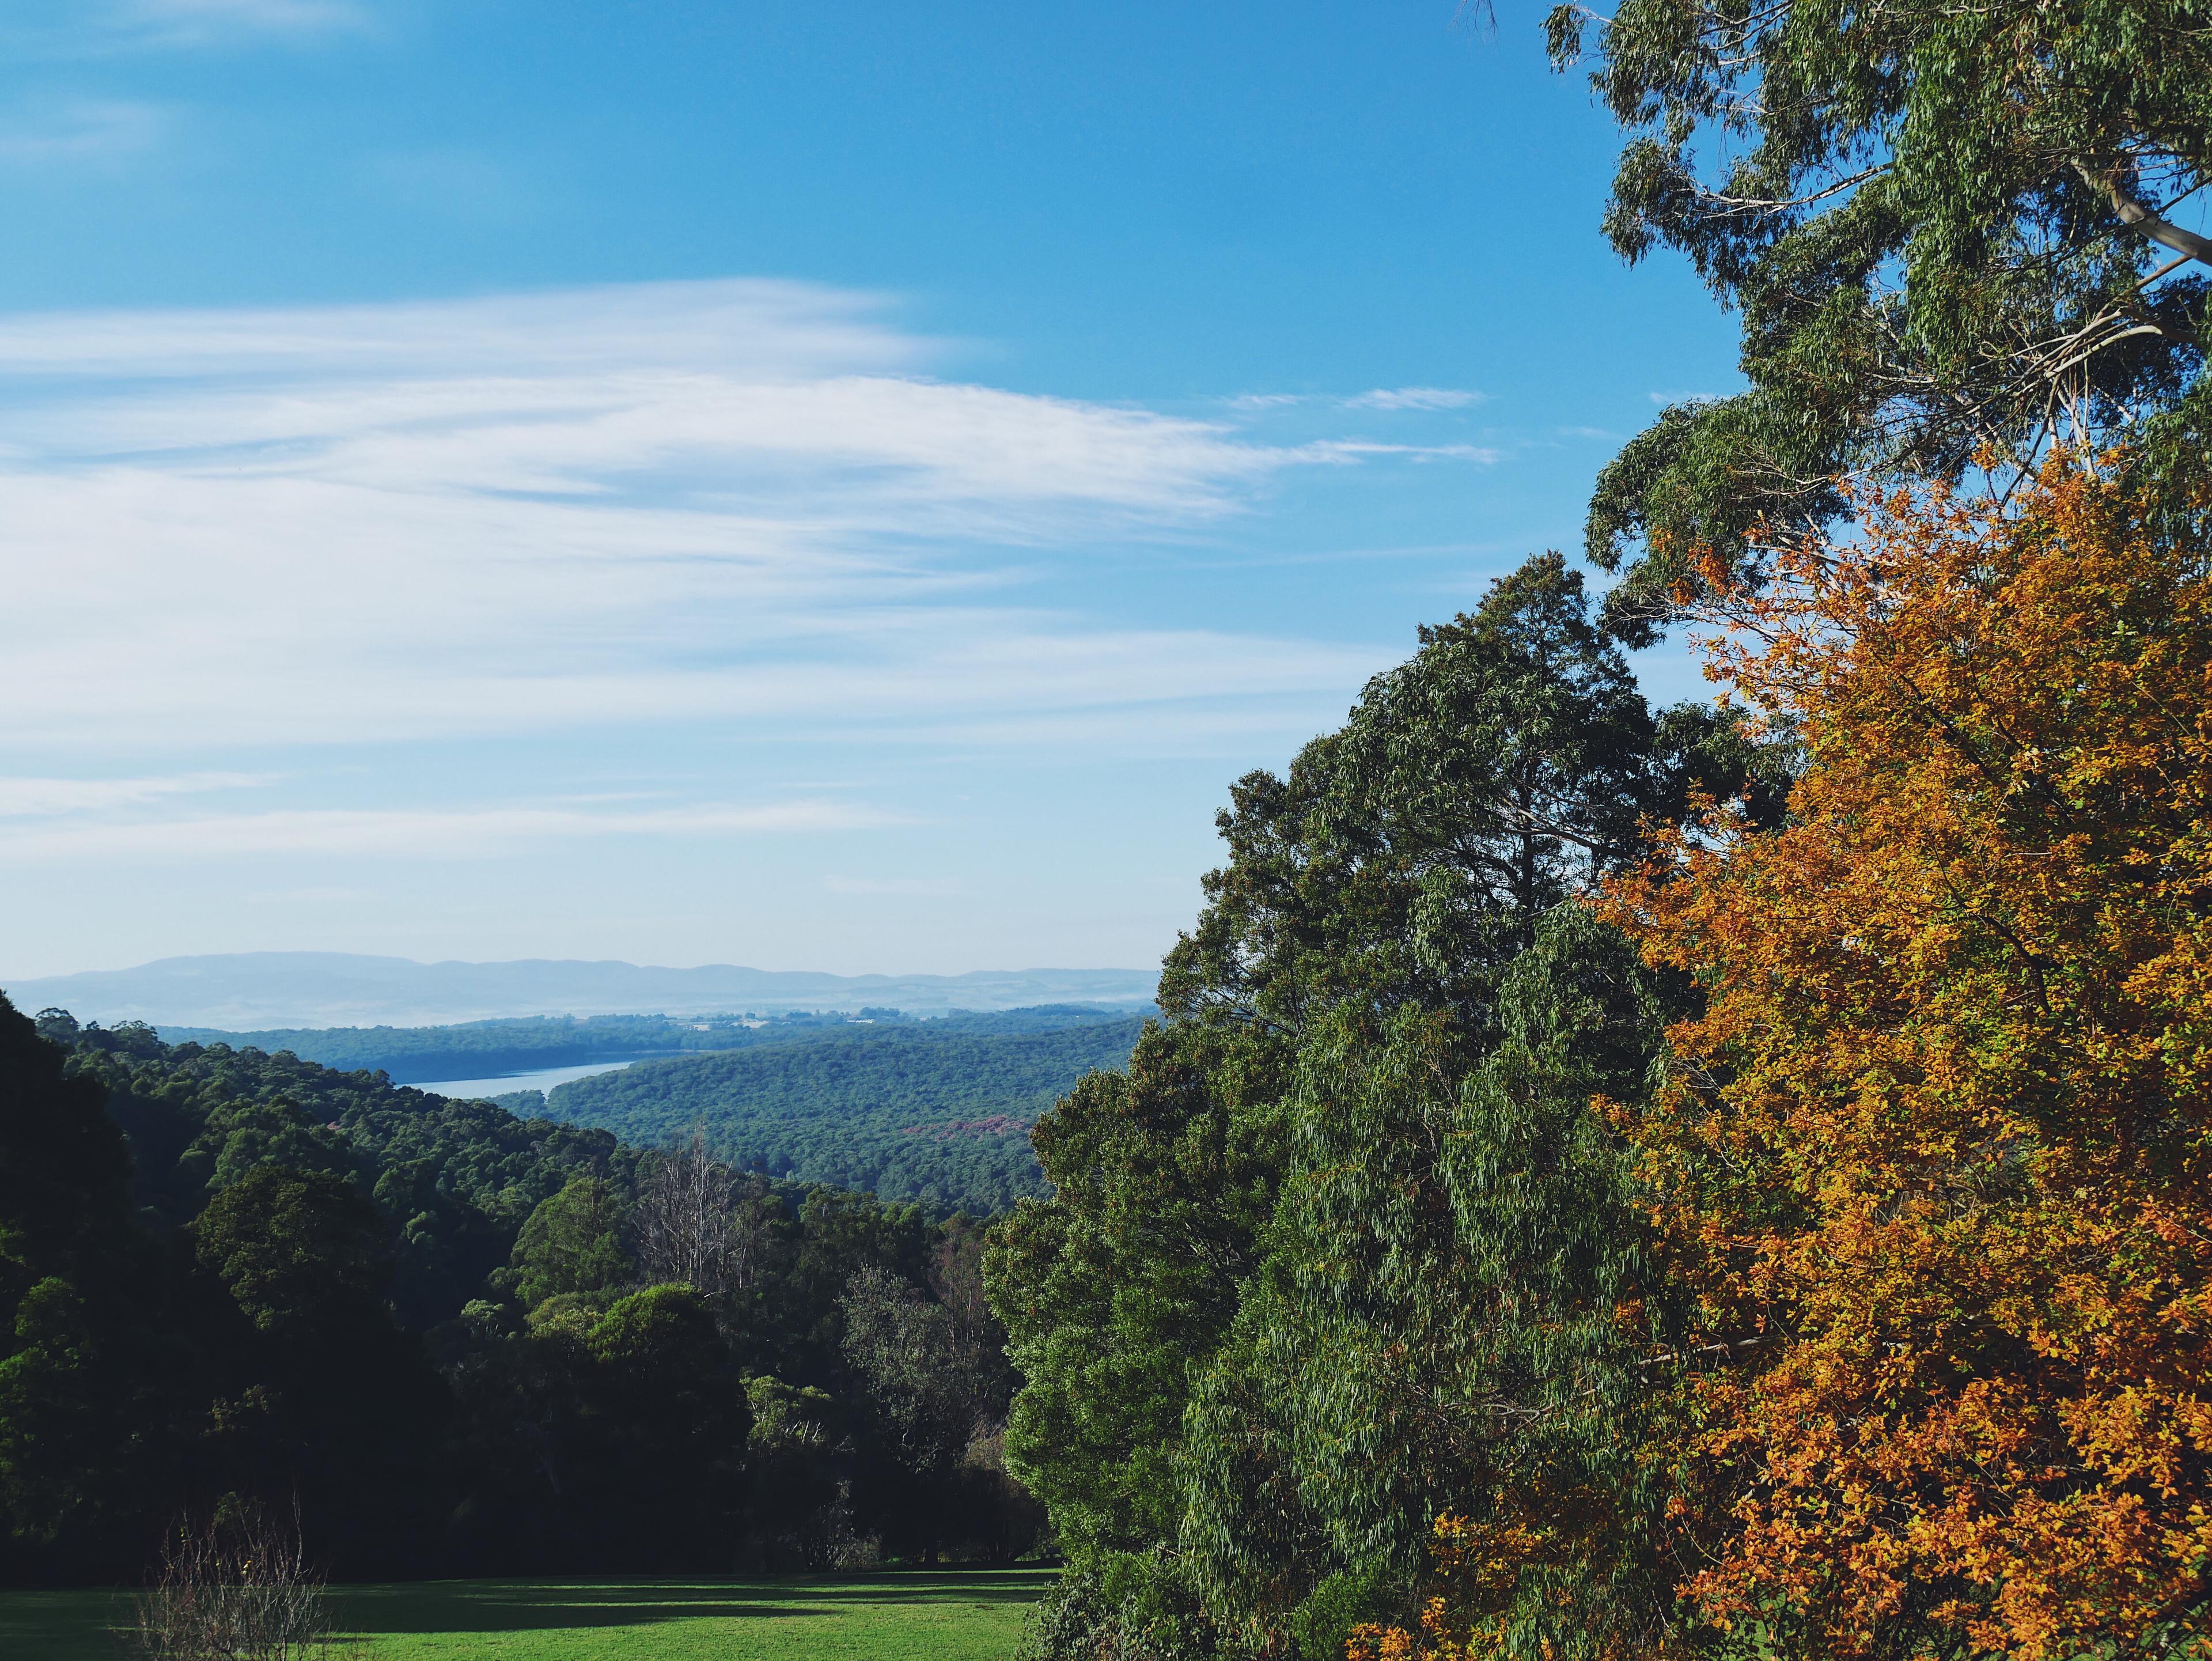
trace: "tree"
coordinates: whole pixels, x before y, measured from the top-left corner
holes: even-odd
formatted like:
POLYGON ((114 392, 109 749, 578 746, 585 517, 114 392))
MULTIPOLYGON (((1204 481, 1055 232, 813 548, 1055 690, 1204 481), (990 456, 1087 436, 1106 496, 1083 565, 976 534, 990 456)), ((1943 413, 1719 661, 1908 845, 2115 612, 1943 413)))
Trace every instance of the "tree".
POLYGON ((1231 860, 1206 880, 1207 910, 1168 958, 1160 998, 1167 1019, 1141 1038, 1126 1074, 1089 1077, 1036 1127, 1035 1143, 1055 1197, 1021 1207, 993 1251, 992 1292, 1025 1379, 1009 1421, 1007 1454, 1085 1569, 1065 1594, 1115 1624, 1091 1639, 1108 1646, 1197 1601, 1220 1642, 1334 1653, 1355 1621, 1408 1609, 1439 1508, 1504 1526, 1522 1508, 1571 1501, 1583 1513, 1551 1548, 1559 1573, 1509 1598, 1527 1630, 1568 1644, 1567 1622, 1544 1619, 1563 1586, 1613 1600, 1620 1627, 1651 1618, 1650 1544, 1621 1502, 1633 1487, 1615 1428, 1638 1296, 1637 1243, 1620 1147, 1589 1116, 1591 1091, 1638 1089, 1656 1041, 1656 997, 1618 937, 1560 907, 1638 857, 1644 818, 1674 819, 1700 791, 1776 800, 1746 735, 1712 711, 1650 713, 1563 559, 1544 555, 1498 582, 1476 611, 1422 633, 1419 654, 1371 683, 1344 727, 1302 749, 1287 776, 1248 776, 1220 822, 1231 860), (1564 1465, 1547 1476, 1534 1447, 1547 1438, 1564 1465))
POLYGON ((631 1265, 619 1238, 619 1217, 606 1184, 595 1176, 577 1176, 534 1208, 517 1238, 511 1262, 515 1293, 525 1308, 533 1308, 555 1294, 600 1293, 630 1281, 631 1265))
POLYGON ((750 1379, 746 1389, 752 1417, 746 1458, 753 1491, 750 1519, 753 1540, 764 1567, 770 1572, 796 1568, 817 1571, 860 1567, 873 1548, 855 1534, 851 1500, 854 1444, 844 1428, 845 1411, 826 1392, 810 1387, 792 1387, 769 1375, 750 1379))
POLYGON ((383 1294, 392 1270, 382 1216, 352 1183, 325 1173, 263 1165, 217 1193, 191 1230, 199 1267, 228 1294, 229 1320, 213 1323, 209 1343, 222 1356, 229 1404, 220 1411, 226 1480, 265 1503, 297 1503, 311 1542, 354 1573, 416 1567, 425 1560, 425 1526, 435 1512, 429 1465, 447 1414, 448 1397, 417 1336, 401 1331, 383 1294))
POLYGON ((641 1267, 651 1281, 688 1284, 726 1305, 752 1292, 762 1271, 766 1228, 757 1202, 766 1186, 758 1177, 744 1178, 709 1153, 703 1129, 695 1129, 688 1141, 655 1156, 645 1171, 632 1215, 641 1267))
POLYGON ((682 1564, 696 1568, 729 1567, 736 1543, 741 1494, 739 1478, 750 1420, 744 1390, 703 1297, 690 1287, 649 1287, 617 1300, 588 1330, 583 1342, 593 1366, 593 1447, 586 1481, 592 1506, 606 1522, 599 1559, 640 1565, 682 1564))
POLYGON ((2167 537, 2117 464, 2051 463, 2010 505, 1932 492, 1881 502, 1862 550, 1806 547, 1784 558, 1775 593, 1732 599, 1720 618, 1741 628, 1717 668, 1753 709, 1793 725, 1806 757, 1785 828, 1758 835, 1723 812, 1617 888, 1607 910, 1654 962, 1695 977, 1705 1007, 1673 1028, 1670 1082, 1648 1112, 1630 1112, 1667 1260, 1696 1304, 1683 1383, 1684 1536, 1702 1564, 1682 1589, 1706 1620, 1759 1631, 1776 1655, 2079 1654, 2203 1621, 2212 1530, 2212 583, 2205 538, 2167 537))
POLYGON ((382 1219, 359 1190, 339 1177, 264 1165, 219 1192, 194 1226, 195 1250, 201 1266, 220 1281, 242 1312, 260 1332, 288 1338, 339 1335, 366 1324, 387 1325, 382 1290, 391 1274, 382 1219))
POLYGON ((1257 772, 1239 782, 1218 824, 1231 859, 1206 879, 1206 911, 1167 958, 1160 995, 1163 1009, 1293 1042, 1311 1021, 1340 1003, 1419 1004, 1445 1012, 1468 1033, 1486 1031, 1497 975, 1531 940, 1539 916, 1634 847, 1638 815, 1664 806, 1695 744, 1685 711, 1668 740, 1682 752, 1670 760, 1624 658, 1591 619, 1582 580, 1558 554, 1543 554, 1496 582, 1475 612, 1419 631, 1420 651, 1405 665, 1373 679, 1342 729, 1305 745, 1284 779, 1257 772))
POLYGON ((493 1570, 585 1573, 610 1568, 711 1570, 732 1567, 741 1532, 741 1469, 750 1422, 744 1385, 704 1299, 691 1287, 658 1285, 633 1292, 597 1309, 571 1295, 556 1294, 527 1329, 486 1346, 456 1369, 457 1433, 451 1449, 463 1493, 456 1524, 477 1564, 493 1570))
POLYGON ((66 1074, 64 1054, 0 997, 0 1579, 113 1573, 177 1496, 190 1444, 193 1397, 208 1385, 205 1366, 176 1319, 190 1299, 175 1269, 137 1226, 131 1202, 129 1158, 121 1133, 102 1110, 100 1087, 66 1074))
MULTIPOLYGON (((1698 582, 1696 549, 1713 550, 1725 575, 1756 570, 1759 550, 1845 510, 1836 481, 1956 480, 1978 461, 2030 469, 2053 439, 2094 442, 2158 413, 2156 447, 2178 459, 2203 447, 2201 332, 2212 241, 2188 228, 2185 200, 2205 185, 2212 159, 2212 17, 2197 0, 2012 0, 1966 8, 1926 0, 1858 7, 1795 0, 1752 8, 1694 0, 1626 0, 1597 27, 1595 90, 1632 137, 1623 150, 1604 227, 1631 261, 1659 245, 1680 251, 1742 321, 1742 394, 1668 408, 1601 475, 1589 517, 1588 554, 1607 570, 1641 549, 1607 615, 1638 634, 1669 613, 1676 587, 1698 582)), ((1597 15, 1572 0, 1550 15, 1551 55, 1561 68, 1577 61, 1597 15)))
POLYGON ((868 1195, 811 1186, 799 1201, 795 1250, 761 1315, 781 1334, 775 1372, 792 1382, 814 1384, 842 1395, 857 1383, 845 1349, 845 1293, 855 1275, 866 1269, 881 1269, 911 1285, 925 1280, 933 1231, 919 1205, 884 1203, 868 1195))
POLYGON ((1273 1076, 1250 1042, 1190 1023, 1148 1026, 1125 1074, 1097 1073, 1084 1079, 1035 1129, 1037 1156, 1057 1192, 1050 1202, 1024 1202, 1000 1229, 987 1259, 989 1292, 1024 1382, 1010 1409, 1007 1466, 1047 1506, 1063 1543, 1079 1556, 1145 1552, 1172 1544, 1178 1533, 1181 1497, 1176 1471, 1192 1384, 1234 1320, 1243 1282, 1255 1269, 1280 1170, 1273 1076))
POLYGON ((1002 1370, 996 1357, 975 1342, 973 1323, 880 1268, 868 1267, 854 1275, 842 1300, 845 1354, 866 1386, 867 1398, 902 1465, 919 1481, 917 1520, 926 1561, 936 1561, 955 1471, 979 1429, 988 1428, 1002 1370))
POLYGON ((1499 983, 1498 1042, 1470 1050, 1434 1013, 1406 1009, 1384 1022, 1345 1009, 1304 1046, 1292 1110, 1294 1140, 1267 1269, 1191 1407, 1183 1536, 1212 1609, 1248 1612, 1261 1642, 1302 1634, 1303 1652, 1334 1658, 1353 1623, 1410 1610, 1440 1515, 1464 1547, 1511 1563, 1479 1589, 1455 1586, 1456 1615, 1510 1652, 1596 1657, 1644 1645, 1670 1624, 1673 1587, 1656 1521, 1668 1498, 1638 1463, 1646 1415, 1638 1361, 1660 1323, 1626 1147, 1589 1110, 1593 1095, 1640 1095, 1660 1052, 1662 1001, 1624 939, 1578 904, 1553 909, 1499 983))

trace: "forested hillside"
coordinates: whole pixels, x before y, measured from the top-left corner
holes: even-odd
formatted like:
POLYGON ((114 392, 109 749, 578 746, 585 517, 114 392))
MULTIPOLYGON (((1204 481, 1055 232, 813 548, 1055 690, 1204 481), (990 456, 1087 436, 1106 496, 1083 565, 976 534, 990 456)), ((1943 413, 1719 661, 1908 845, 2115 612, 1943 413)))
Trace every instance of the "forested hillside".
MULTIPOLYGON (((246 1031, 167 1025, 157 1029, 167 1042, 283 1052, 342 1071, 384 1072, 394 1083, 414 1084, 450 1078, 470 1078, 682 1052, 717 1050, 830 1039, 916 1019, 895 1008, 865 1007, 854 1012, 789 1013, 767 1017, 722 1015, 678 1019, 659 1015, 527 1018, 420 1027, 287 1028, 246 1031)), ((1001 1012, 956 1013, 931 1018, 932 1031, 1019 1034, 1127 1019, 1128 1011, 1083 1005, 1048 1005, 1001 1012)))
POLYGON ((167 1041, 292 1053, 301 1059, 340 1070, 383 1072, 395 1083, 406 1084, 623 1060, 640 1055, 726 1049, 805 1036, 832 1023, 844 1025, 844 1016, 782 1017, 772 1020, 720 1017, 675 1020, 659 1015, 517 1018, 423 1027, 287 1028, 246 1031, 165 1025, 158 1030, 167 1041))
POLYGON ((14 995, 36 1006, 65 1007, 111 1025, 136 1020, 234 1031, 323 1029, 382 1025, 406 1027, 534 1017, 550 1011, 584 1016, 654 1011, 692 1019, 750 1010, 766 1014, 879 1006, 939 1016, 962 1011, 998 1011, 1054 1003, 1133 1005, 1149 1000, 1156 977, 1146 971, 1036 969, 944 976, 857 976, 759 970, 727 964, 672 970, 613 961, 538 960, 419 963, 403 958, 315 952, 262 952, 166 958, 125 970, 94 971, 15 983, 14 995))
POLYGON ((1042 1194, 1044 1183, 1028 1141, 1030 1123, 1087 1072, 1123 1064, 1144 1025, 1137 1016, 1103 1018, 1091 1012, 1042 1010, 992 1016, 824 1030, 806 1039, 705 1056, 639 1062, 622 1071, 576 1080, 552 1091, 544 1111, 555 1120, 611 1130, 627 1141, 650 1147, 700 1127, 719 1158, 777 1177, 824 1183, 985 1215, 1007 1208, 1018 1196, 1042 1194))
POLYGON ((163 1042, 147 1026, 82 1027, 62 1012, 40 1017, 41 1034, 71 1047, 71 1074, 97 1081, 106 1092, 106 1110, 129 1139, 134 1197, 143 1214, 167 1228, 190 1224, 213 1195, 264 1164, 340 1176, 371 1196, 394 1225, 392 1296, 408 1324, 424 1329, 453 1317, 507 1256, 516 1232, 534 1208, 580 1172, 628 1183, 638 1156, 608 1134, 520 1119, 484 1102, 459 1102, 392 1086, 368 1074, 328 1069, 289 1054, 163 1042))
POLYGON ((950 1550, 1001 1560, 1031 1540, 1036 1518, 999 1464, 997 1428, 1011 1381, 980 1288, 981 1233, 967 1219, 735 1171, 696 1147, 641 1151, 615 1139, 252 1050, 162 1043, 149 1028, 84 1026, 56 1010, 33 1024, 0 1002, 0 1579, 139 1579, 165 1529, 242 1501, 298 1510, 308 1550, 341 1573, 820 1567, 950 1550))

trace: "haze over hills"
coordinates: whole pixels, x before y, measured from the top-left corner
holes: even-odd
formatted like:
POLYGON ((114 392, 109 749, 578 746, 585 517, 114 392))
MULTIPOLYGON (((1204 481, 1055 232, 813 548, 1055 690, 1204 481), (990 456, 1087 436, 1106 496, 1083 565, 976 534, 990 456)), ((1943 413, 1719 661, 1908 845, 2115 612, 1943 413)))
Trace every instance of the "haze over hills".
POLYGON ((1047 1004, 1136 1005, 1152 999, 1158 977, 1152 970, 1030 969, 944 976, 836 975, 715 964, 676 969, 605 961, 528 959, 499 963, 420 963, 397 957, 302 952, 243 953, 169 958, 128 969, 12 981, 0 987, 21 1010, 64 1007, 82 1020, 236 1028, 389 1024, 415 1025, 547 1014, 709 1013, 895 1007, 913 1014, 1000 1010, 1047 1004))

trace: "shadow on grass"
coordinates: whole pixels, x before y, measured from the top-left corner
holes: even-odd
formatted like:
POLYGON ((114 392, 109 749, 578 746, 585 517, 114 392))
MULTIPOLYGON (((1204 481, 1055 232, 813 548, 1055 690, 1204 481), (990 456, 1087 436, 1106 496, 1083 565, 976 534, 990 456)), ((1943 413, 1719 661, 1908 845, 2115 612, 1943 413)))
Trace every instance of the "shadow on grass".
POLYGON ((647 1625, 678 1620, 772 1621, 798 1617, 830 1617, 861 1608, 899 1604, 1021 1605, 1035 1601, 1052 1579, 1052 1571, 1004 1571, 994 1573, 921 1573, 847 1580, 822 1578, 771 1579, 479 1580, 332 1587, 335 1621, 343 1631, 360 1634, 512 1631, 647 1625))
MULTIPOLYGON (((349 1650, 385 1634, 445 1634, 651 1626, 681 1620, 777 1621, 877 1614, 897 1606, 984 1608, 1025 1604, 1039 1597, 1057 1575, 1053 1569, 896 1571, 849 1577, 612 1579, 470 1580, 332 1586, 333 1613, 349 1650)), ((0 1591, 0 1658, 12 1661, 119 1661, 125 1652, 122 1633, 134 1623, 131 1591, 88 1588, 68 1591, 0 1591)))

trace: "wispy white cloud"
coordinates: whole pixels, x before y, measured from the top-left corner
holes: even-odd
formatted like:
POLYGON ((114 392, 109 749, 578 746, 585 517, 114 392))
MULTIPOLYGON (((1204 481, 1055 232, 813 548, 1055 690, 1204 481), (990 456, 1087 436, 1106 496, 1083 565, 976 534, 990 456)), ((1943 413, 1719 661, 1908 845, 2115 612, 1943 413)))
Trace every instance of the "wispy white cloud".
POLYGON ((76 58, 258 45, 299 46, 374 31, 379 26, 379 5, 369 0, 12 0, 0 20, 0 44, 18 57, 76 58))
POLYGON ((112 778, 0 776, 0 818, 48 817, 141 806, 177 796, 251 788, 270 782, 268 775, 228 772, 200 772, 171 776, 112 778))
POLYGON ((569 289, 444 301, 305 307, 77 312, 0 315, 0 374, 30 374, 121 384, 112 396, 126 408, 148 378, 191 378, 211 393, 240 386, 343 386, 356 393, 385 382, 391 408, 413 398, 411 384, 466 373, 523 380, 641 371, 719 373, 770 380, 795 380, 842 371, 911 372, 942 356, 944 344, 900 328, 891 320, 892 301, 884 295, 774 279, 733 279, 569 289))
POLYGON ((675 837, 854 830, 900 823, 898 816, 848 803, 794 801, 757 806, 708 805, 625 812, 589 812, 565 806, 517 806, 447 810, 308 809, 143 819, 47 829, 0 829, 0 865, 94 861, 125 857, 181 861, 233 856, 335 855, 349 857, 476 858, 495 856, 535 843, 639 837, 675 837))
POLYGON ((1473 390, 1420 386, 1409 386, 1393 389, 1376 389, 1343 400, 1344 407, 1394 411, 1443 411, 1462 409, 1482 401, 1486 395, 1473 390))
POLYGON ((1305 459, 1319 461, 1353 462, 1368 456, 1401 456, 1415 461, 1461 460, 1486 465, 1497 463, 1503 453, 1496 447, 1458 443, 1425 445, 1391 443, 1359 440, 1326 440, 1299 447, 1297 453, 1305 459))
POLYGON ((1473 390, 1422 386, 1382 388, 1349 396, 1309 393, 1254 393, 1240 395, 1224 400, 1228 408, 1243 413, 1255 413, 1305 405, 1323 405, 1335 408, 1394 411, 1440 411, 1463 409, 1487 400, 1487 394, 1473 390))
POLYGON ((774 721, 817 730, 994 721, 1008 710, 1143 712, 1179 700, 1294 694, 1354 683, 1369 666, 1357 650, 1289 638, 1103 626, 1011 599, 1016 564, 1082 557, 1113 538, 1185 533, 1243 510, 1285 469, 1493 457, 1475 446, 1255 443, 1216 423, 927 377, 942 347, 893 327, 880 298, 792 283, 706 282, 422 304, 240 313, 86 313, 0 319, 0 485, 9 499, 10 605, 0 617, 0 741, 33 745, 358 742, 675 721, 774 721))
POLYGON ((353 0, 125 0, 113 9, 124 19, 150 27, 235 28, 282 33, 317 32, 361 26, 369 20, 369 8, 353 0))
POLYGON ((157 106, 130 100, 92 100, 20 109, 0 117, 0 168, 46 170, 115 161, 149 151, 159 143, 169 126, 167 113, 157 106))

